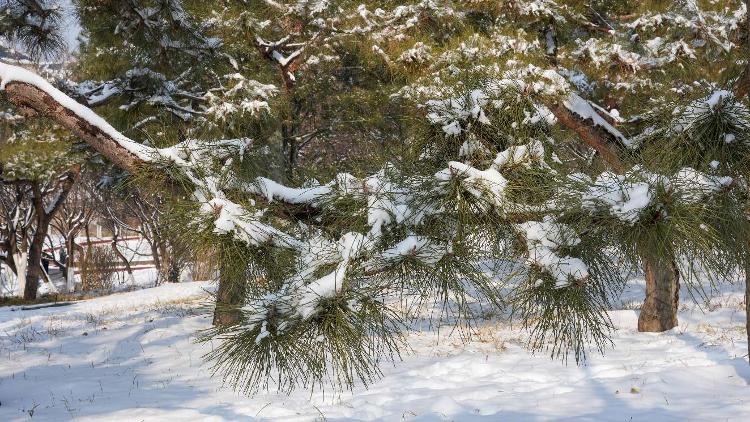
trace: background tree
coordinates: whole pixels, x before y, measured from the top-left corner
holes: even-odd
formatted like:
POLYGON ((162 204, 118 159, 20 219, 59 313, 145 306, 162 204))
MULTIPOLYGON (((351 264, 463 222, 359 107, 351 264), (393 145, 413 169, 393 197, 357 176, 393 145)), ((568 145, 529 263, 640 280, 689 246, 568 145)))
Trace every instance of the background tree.
POLYGON ((63 203, 51 222, 51 228, 61 244, 59 253, 55 253, 54 249, 59 246, 50 240, 50 245, 53 250, 49 255, 61 270, 66 282, 66 287, 69 292, 75 291, 75 268, 78 263, 86 259, 84 248, 77 243, 76 239, 81 233, 85 233, 92 220, 96 210, 95 195, 91 172, 83 169, 69 195, 67 200, 63 203))
POLYGON ((69 144, 59 139, 60 135, 43 129, 35 134, 27 132, 22 135, 23 140, 7 143, 0 150, 0 161, 2 165, 1 182, 6 193, 3 204, 5 218, 4 227, 6 231, 5 237, 6 263, 16 274, 25 299, 32 300, 36 298, 40 280, 48 280, 48 275, 42 267, 45 241, 52 221, 70 192, 80 171, 80 162, 69 153, 69 144))

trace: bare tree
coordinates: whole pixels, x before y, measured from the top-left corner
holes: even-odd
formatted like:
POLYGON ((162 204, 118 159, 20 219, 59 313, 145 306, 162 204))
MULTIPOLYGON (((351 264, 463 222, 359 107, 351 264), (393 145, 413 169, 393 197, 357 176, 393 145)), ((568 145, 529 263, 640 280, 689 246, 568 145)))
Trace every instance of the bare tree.
POLYGON ((92 199, 90 177, 87 173, 82 176, 80 181, 69 195, 68 199, 62 206, 51 222, 51 226, 58 236, 62 244, 61 253, 57 255, 53 253, 49 256, 60 268, 66 281, 67 291, 72 292, 75 287, 74 268, 76 264, 76 255, 83 258, 84 250, 74 239, 89 225, 95 210, 95 205, 92 199))
POLYGON ((3 259, 19 278, 19 287, 23 286, 23 299, 31 300, 36 298, 40 280, 48 280, 48 275, 42 265, 44 254, 44 246, 52 220, 65 202, 80 172, 80 166, 78 164, 51 181, 18 179, 8 180, 3 178, 0 172, 0 182, 6 190, 10 190, 15 195, 2 195, 6 198, 2 203, 4 221, 2 226, 4 243, 2 247, 6 252, 3 259))

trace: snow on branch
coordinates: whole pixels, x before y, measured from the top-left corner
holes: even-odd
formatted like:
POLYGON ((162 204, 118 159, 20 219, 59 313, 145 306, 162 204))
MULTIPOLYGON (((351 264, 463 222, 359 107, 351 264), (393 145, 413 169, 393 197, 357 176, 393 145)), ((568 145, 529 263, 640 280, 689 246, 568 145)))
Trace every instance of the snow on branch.
POLYGON ((294 249, 301 249, 303 244, 292 236, 261 222, 257 219, 251 216, 245 208, 221 196, 217 196, 206 201, 201 207, 201 213, 205 215, 214 216, 214 233, 221 234, 231 234, 238 240, 254 246, 270 243, 278 247, 294 249))
POLYGON ((569 248, 578 244, 581 240, 570 227, 556 222, 548 216, 542 221, 531 221, 516 225, 517 229, 525 234, 528 253, 526 264, 532 266, 537 266, 551 274, 555 281, 556 288, 565 287, 575 281, 584 281, 589 275, 588 267, 581 259, 561 254, 560 250, 569 248))
POLYGON ((676 134, 692 131, 704 124, 706 120, 715 115, 720 114, 724 116, 729 130, 736 129, 736 133, 727 132, 731 140, 726 143, 731 143, 739 135, 750 127, 750 109, 741 101, 741 97, 737 96, 732 92, 725 90, 715 90, 703 98, 694 101, 687 107, 676 109, 674 113, 677 117, 672 124, 671 131, 676 134))
POLYGON ((550 109, 560 123, 577 133, 581 139, 598 152, 605 161, 617 171, 621 171, 623 166, 619 156, 619 151, 616 145, 609 141, 607 134, 595 126, 589 124, 577 114, 564 105, 557 104, 550 109))
POLYGON ((195 87, 188 86, 187 76, 193 69, 188 69, 177 77, 170 80, 163 74, 148 68, 133 68, 126 71, 124 75, 115 79, 101 82, 87 81, 73 87, 76 94, 84 98, 87 104, 93 107, 105 104, 117 97, 125 97, 128 101, 119 108, 123 110, 129 110, 142 104, 163 108, 181 119, 186 121, 204 112, 202 103, 206 102, 203 91, 195 87), (192 103, 198 103, 198 109, 194 108, 192 103))
POLYGON ((668 208, 657 192, 665 192, 668 196, 668 201, 674 201, 675 196, 684 204, 697 204, 703 201, 709 200, 711 196, 734 185, 733 177, 708 175, 689 167, 683 168, 671 175, 653 173, 639 167, 635 167, 623 175, 618 175, 611 172, 605 172, 599 175, 582 196, 583 207, 591 211, 603 210, 609 214, 629 225, 633 225, 642 219, 645 210, 650 208, 658 211, 664 217, 668 216, 668 208))
POLYGON ((149 161, 149 157, 153 149, 137 143, 122 134, 89 108, 77 102, 34 73, 23 68, 11 65, 0 63, 0 88, 8 100, 18 106, 23 110, 51 117, 80 137, 117 165, 129 171, 134 170, 145 161, 149 161))
MULTIPOLYGON (((301 245, 293 237, 259 221, 247 209, 227 199, 221 190, 216 177, 200 177, 193 167, 207 151, 202 144, 191 140, 169 148, 157 149, 140 144, 123 135, 102 118, 86 106, 80 104, 34 73, 19 67, 0 63, 0 88, 11 102, 28 112, 48 116, 70 130, 120 168, 135 173, 146 163, 157 164, 166 160, 176 165, 196 187, 192 198, 202 204, 201 211, 215 218, 214 224, 216 233, 231 233, 239 240, 252 245, 271 242, 281 247, 297 248, 301 245)), ((242 148, 247 142, 238 140, 220 141, 219 146, 238 145, 242 148)))
POLYGON ((591 103, 585 100, 575 93, 571 92, 567 98, 563 101, 563 105, 569 110, 585 120, 591 120, 594 125, 600 127, 613 137, 621 142, 627 147, 632 147, 633 143, 617 129, 604 118, 595 110, 591 103))
POLYGON ((261 37, 257 36, 256 41, 258 45, 266 55, 268 57, 277 63, 283 68, 285 69, 303 53, 304 49, 304 45, 297 48, 288 53, 284 53, 293 46, 289 42, 291 37, 287 36, 275 42, 269 42, 262 39, 261 37))
POLYGON ((322 197, 331 193, 332 191, 331 187, 327 185, 308 188, 291 188, 269 179, 261 177, 256 180, 254 188, 249 189, 252 192, 261 195, 271 202, 276 199, 286 203, 297 205, 302 204, 308 204, 313 205, 322 197))

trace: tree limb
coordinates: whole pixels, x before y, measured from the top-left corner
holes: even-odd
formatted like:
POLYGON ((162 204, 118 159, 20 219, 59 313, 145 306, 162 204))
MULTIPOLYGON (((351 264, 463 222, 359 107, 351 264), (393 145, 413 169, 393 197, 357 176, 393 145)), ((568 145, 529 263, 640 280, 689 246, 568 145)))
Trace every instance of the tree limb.
POLYGON ((617 147, 610 139, 609 135, 599 128, 595 126, 590 125, 581 118, 577 116, 562 104, 558 103, 549 108, 561 124, 577 133, 582 140, 597 151, 606 162, 617 172, 623 171, 623 165, 619 156, 619 151, 617 147))
POLYGON ((20 108, 27 116, 38 115, 50 118, 69 130, 121 169, 134 173, 144 164, 144 160, 123 146, 109 134, 86 120, 54 99, 51 95, 35 85, 24 82, 10 81, 5 86, 3 92, 8 101, 20 108))

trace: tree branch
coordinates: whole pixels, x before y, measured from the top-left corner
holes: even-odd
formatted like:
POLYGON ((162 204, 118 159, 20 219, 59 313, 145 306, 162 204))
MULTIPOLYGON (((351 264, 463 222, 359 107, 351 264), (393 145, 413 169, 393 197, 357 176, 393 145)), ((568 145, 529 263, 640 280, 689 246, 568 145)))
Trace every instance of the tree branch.
MULTIPOLYGON (((115 130, 106 131, 94 122, 87 120, 85 115, 80 115, 84 111, 91 111, 77 103, 36 75, 22 68, 0 63, 0 75, 3 85, 3 92, 6 98, 28 116, 38 115, 50 118, 69 130, 117 166, 132 173, 137 171, 145 162, 143 158, 124 145, 124 141, 133 142, 121 135, 123 139, 116 139, 112 134, 115 130), (51 95, 63 96, 70 104, 65 105, 51 95), (76 110, 76 104, 82 109, 76 110), (15 79, 19 75, 21 80, 15 79), (35 82, 26 82, 30 80, 35 82)), ((133 147, 142 147, 138 144, 133 143, 133 147)), ((97 116, 92 111, 91 116, 97 116)))
POLYGON ((606 162, 617 172, 623 171, 623 165, 619 156, 619 151, 616 145, 610 141, 609 135, 604 131, 598 127, 587 124, 584 120, 577 116, 566 107, 558 103, 549 108, 555 116, 563 125, 577 133, 582 140, 597 151, 606 162))

